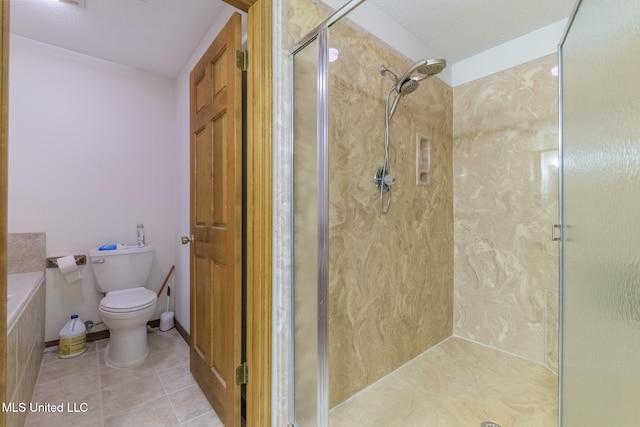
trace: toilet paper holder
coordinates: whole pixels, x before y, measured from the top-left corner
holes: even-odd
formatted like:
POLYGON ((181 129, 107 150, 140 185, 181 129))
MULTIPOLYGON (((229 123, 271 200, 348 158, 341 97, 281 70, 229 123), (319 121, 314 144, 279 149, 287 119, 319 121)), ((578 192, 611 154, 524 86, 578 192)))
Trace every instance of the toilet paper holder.
MULTIPOLYGON (((46 268, 57 268, 58 266, 57 259, 62 257, 47 257, 46 260, 46 268)), ((86 265, 86 255, 74 255, 75 261, 77 265, 86 265)))

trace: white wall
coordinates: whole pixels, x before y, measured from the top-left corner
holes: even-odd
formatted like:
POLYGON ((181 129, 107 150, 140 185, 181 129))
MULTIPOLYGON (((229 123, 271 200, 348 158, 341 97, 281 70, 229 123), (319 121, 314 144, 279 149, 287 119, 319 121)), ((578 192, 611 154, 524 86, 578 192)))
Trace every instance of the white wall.
MULTIPOLYGON (((172 264, 177 268, 169 283, 172 288, 171 308, 180 324, 189 331, 189 247, 179 244, 180 236, 189 234, 189 73, 236 9, 226 4, 176 79, 169 79, 11 34, 9 137, 9 232, 45 231, 47 235, 47 256, 87 253, 89 249, 111 242, 136 242, 136 223, 144 222, 148 243, 156 245, 156 256, 147 288, 159 289, 172 264)), ((77 313, 84 320, 101 321, 98 306, 101 295, 96 291, 91 265, 81 267, 82 282, 67 284, 56 270, 47 270, 47 296, 46 341, 54 340, 70 314, 77 313)), ((163 291, 154 318, 167 308, 163 291)))
MULTIPOLYGON (((174 81, 126 67, 20 37, 11 34, 9 129, 9 232, 46 232, 47 256, 87 253, 89 249, 111 242, 136 242, 136 223, 144 223, 148 242, 157 248, 148 285, 149 289, 158 289, 175 258, 177 208, 175 202, 178 171, 175 143, 176 127, 174 81)), ((98 308, 100 296, 95 289, 91 265, 81 267, 83 278, 78 283, 67 284, 57 270, 47 269, 47 307, 45 340, 54 340, 70 314, 77 313, 84 320, 101 321, 98 308)), ((167 307, 163 298, 158 305, 154 319, 167 307)))
POLYGON ((556 52, 567 23, 569 19, 564 19, 487 50, 471 57, 465 59, 454 64, 451 85, 455 87, 480 78, 505 70, 530 61, 556 52))
MULTIPOLYGON (((567 23, 568 19, 564 19, 557 22, 455 63, 449 63, 447 67, 438 77, 448 84, 453 87, 487 76, 547 55, 556 52, 559 43, 567 23)), ((390 45, 394 47, 401 53, 410 58, 437 57, 446 59, 446 52, 436 52, 432 47, 428 46, 370 2, 365 2, 349 14, 348 18, 390 45)), ((336 10, 346 4, 346 0, 322 0, 336 10)))
MULTIPOLYGON (((409 58, 417 59, 420 58, 446 58, 446 56, 427 45, 372 3, 366 1, 348 14, 348 18, 361 27, 393 47, 401 53, 409 58)), ((452 84, 452 67, 448 66, 437 77, 450 85, 452 84)), ((346 4, 347 0, 322 0, 336 11, 346 4)))
MULTIPOLYGON (((190 223, 189 197, 190 179, 190 147, 189 84, 189 76, 190 72, 231 16, 237 10, 225 4, 217 18, 212 25, 179 74, 175 82, 175 89, 176 143, 176 149, 174 163, 176 170, 176 180, 179 190, 176 195, 175 203, 178 208, 175 231, 177 236, 189 235, 190 223)), ((190 323, 189 319, 190 307, 189 267, 190 259, 190 248, 186 245, 177 244, 175 250, 176 256, 175 295, 175 316, 176 320, 189 332, 190 323)), ((243 24, 247 18, 243 13, 243 24)))

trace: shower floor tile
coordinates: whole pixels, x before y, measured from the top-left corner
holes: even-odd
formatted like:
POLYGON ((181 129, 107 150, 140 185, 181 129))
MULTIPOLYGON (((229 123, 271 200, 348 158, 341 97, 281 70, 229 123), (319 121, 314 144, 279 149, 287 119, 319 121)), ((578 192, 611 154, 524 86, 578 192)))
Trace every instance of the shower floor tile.
POLYGON ((104 352, 108 341, 104 340, 88 343, 88 350, 77 358, 59 359, 56 353, 57 347, 46 348, 42 362, 39 377, 32 399, 33 405, 64 405, 61 413, 41 409, 28 413, 25 427, 44 426, 50 427, 75 426, 134 426, 141 427, 202 425, 223 426, 197 385, 189 370, 189 347, 175 329, 164 332, 156 330, 147 334, 150 354, 141 366, 129 369, 119 369, 108 367, 105 362, 104 352))
POLYGON ((543 366, 497 350, 456 337, 451 337, 332 409, 330 413, 330 427, 368 426, 439 427, 480 426, 482 421, 493 421, 504 427, 555 427, 557 423, 557 376, 543 366))

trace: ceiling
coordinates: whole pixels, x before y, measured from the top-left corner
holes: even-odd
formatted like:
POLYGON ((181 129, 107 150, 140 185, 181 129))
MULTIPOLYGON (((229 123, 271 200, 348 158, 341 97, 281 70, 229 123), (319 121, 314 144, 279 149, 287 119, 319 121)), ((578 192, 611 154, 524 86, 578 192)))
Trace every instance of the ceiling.
POLYGON ((177 76, 212 24, 218 14, 228 6, 217 0, 86 0, 84 8, 54 0, 11 0, 11 33, 71 50, 172 78, 177 76))
POLYGON ((450 63, 454 63, 533 31, 569 17, 576 0, 368 0, 427 45, 446 58, 450 63))
MULTIPOLYGON (((228 6, 218 0, 87 0, 84 8, 52 0, 11 0, 11 33, 172 78, 176 77, 219 13, 228 6)), ((566 18, 570 15, 575 0, 367 0, 370 4, 387 14, 422 42, 454 63, 537 29, 566 18)))

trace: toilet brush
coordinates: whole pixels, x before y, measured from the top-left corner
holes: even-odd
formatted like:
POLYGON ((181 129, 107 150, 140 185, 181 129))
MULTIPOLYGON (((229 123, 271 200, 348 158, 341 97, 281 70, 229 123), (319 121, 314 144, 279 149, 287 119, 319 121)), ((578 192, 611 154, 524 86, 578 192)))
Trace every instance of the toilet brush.
POLYGON ((169 310, 169 302, 171 290, 170 285, 167 288, 167 308, 165 312, 161 313, 160 320, 159 330, 163 332, 172 329, 174 326, 174 312, 169 310))
POLYGON ((176 266, 172 265, 160 289, 157 293, 157 297, 159 298, 161 294, 168 282, 176 266))

